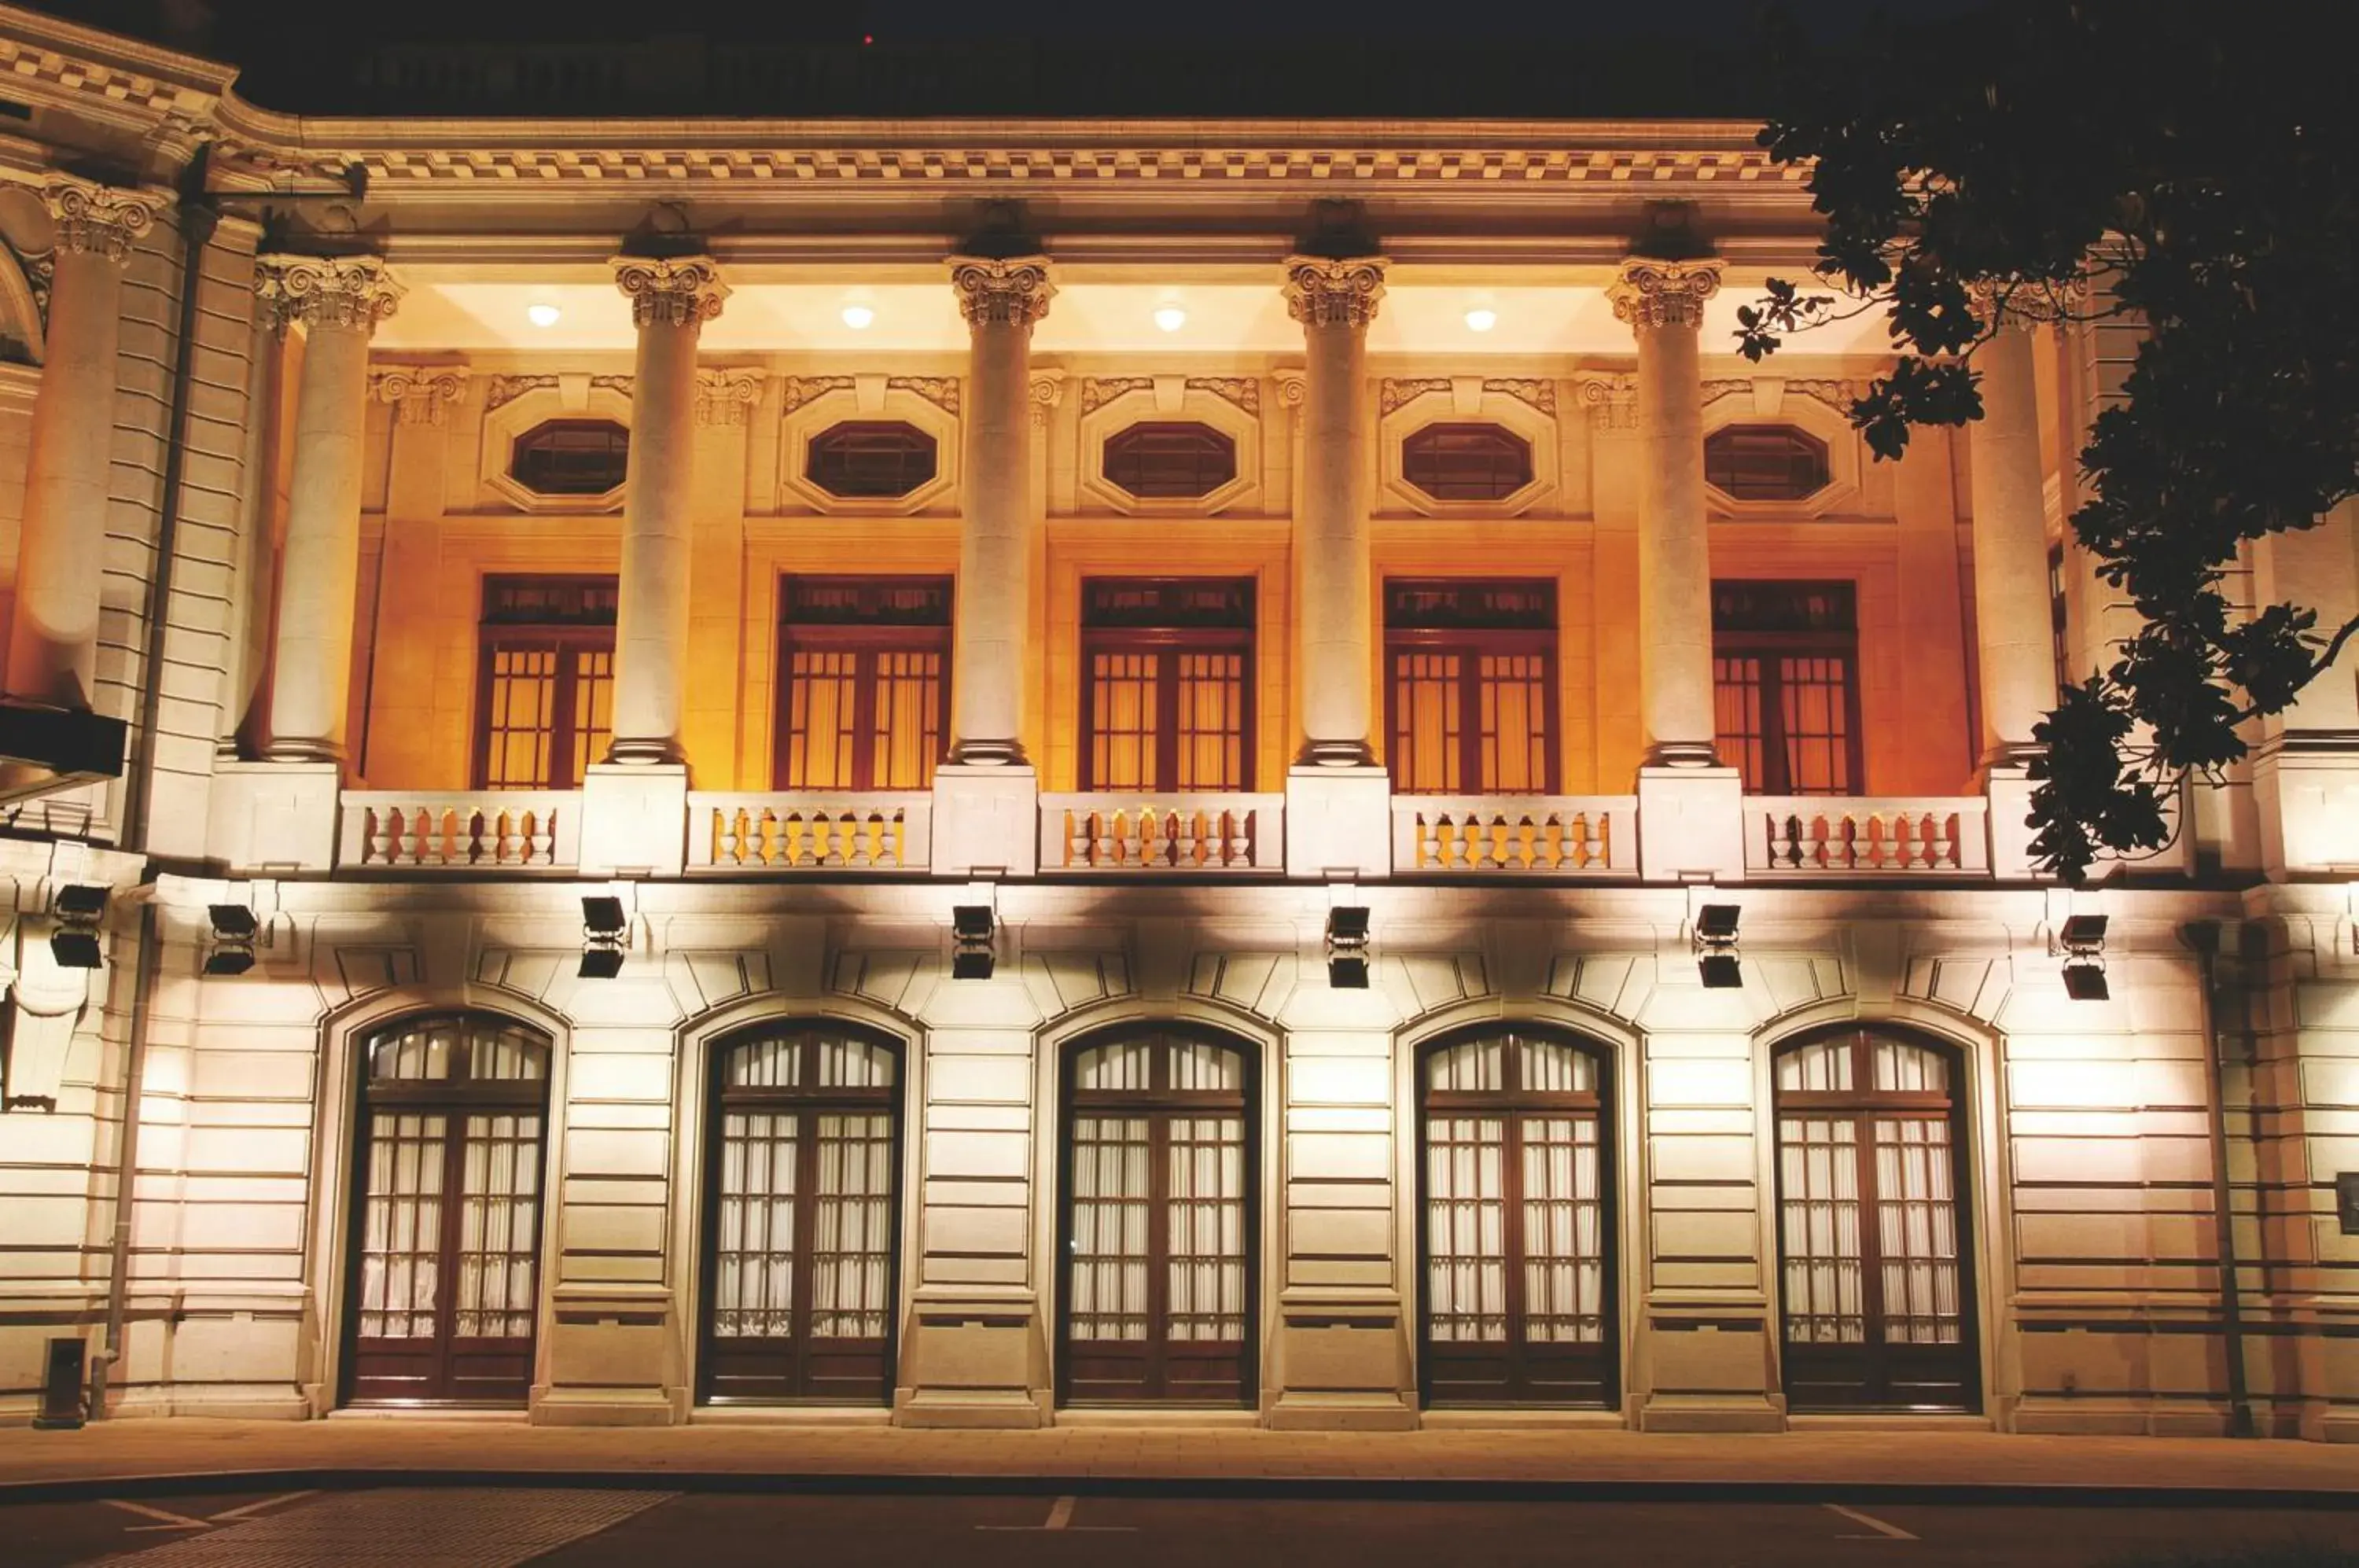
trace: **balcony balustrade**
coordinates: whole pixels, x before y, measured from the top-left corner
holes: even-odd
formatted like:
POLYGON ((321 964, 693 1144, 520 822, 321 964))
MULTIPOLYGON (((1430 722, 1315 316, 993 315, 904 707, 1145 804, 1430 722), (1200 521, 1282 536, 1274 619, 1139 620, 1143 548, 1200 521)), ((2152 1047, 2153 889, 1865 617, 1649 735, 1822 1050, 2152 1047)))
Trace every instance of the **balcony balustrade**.
POLYGON ((580 796, 579 791, 503 791, 412 793, 345 791, 342 796, 337 863, 341 866, 369 868, 491 869, 566 869, 579 866, 580 796))
POLYGON ((1463 796, 1397 796, 1392 804, 1396 873, 1497 873, 1591 877, 1636 876, 1636 797, 1463 796))
POLYGON ((1952 798, 1746 797, 1745 870, 1748 875, 1875 874, 1978 877, 1991 876, 1987 800, 1978 796, 1952 798))
POLYGON ((931 796, 922 793, 786 793, 734 794, 692 792, 688 796, 690 830, 688 866, 698 871, 854 869, 925 872, 930 868, 931 796))
POLYGON ((1046 872, 1072 870, 1277 871, 1284 866, 1283 794, 1132 795, 1112 794, 1045 794, 1040 797, 1040 869, 1046 872))

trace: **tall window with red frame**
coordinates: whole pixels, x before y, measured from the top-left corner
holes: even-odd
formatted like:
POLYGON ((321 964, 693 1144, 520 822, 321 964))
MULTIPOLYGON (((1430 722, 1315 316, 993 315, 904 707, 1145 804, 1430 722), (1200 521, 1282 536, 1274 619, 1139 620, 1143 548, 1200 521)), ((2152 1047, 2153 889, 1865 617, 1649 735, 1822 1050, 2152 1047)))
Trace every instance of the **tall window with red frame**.
POLYGON ((781 667, 783 706, 776 746, 775 777, 782 789, 921 789, 929 788, 948 720, 951 582, 948 577, 788 576, 784 582, 781 667))
POLYGON ((1559 781, 1557 612, 1554 583, 1537 581, 1394 581, 1386 583, 1386 713, 1393 788, 1403 793, 1554 793, 1559 781))
POLYGON ((613 576, 488 576, 483 582, 473 787, 489 789, 575 789, 582 785, 587 766, 602 759, 610 738, 617 583, 613 576))
POLYGON ((1713 583, 1713 650, 1718 745, 1723 761, 1739 768, 1746 792, 1771 795, 1852 795, 1863 790, 1855 592, 1850 582, 1733 582, 1713 583))
POLYGON ((1091 579, 1082 586, 1081 789, 1158 793, 1252 790, 1254 584, 1249 579, 1091 579))

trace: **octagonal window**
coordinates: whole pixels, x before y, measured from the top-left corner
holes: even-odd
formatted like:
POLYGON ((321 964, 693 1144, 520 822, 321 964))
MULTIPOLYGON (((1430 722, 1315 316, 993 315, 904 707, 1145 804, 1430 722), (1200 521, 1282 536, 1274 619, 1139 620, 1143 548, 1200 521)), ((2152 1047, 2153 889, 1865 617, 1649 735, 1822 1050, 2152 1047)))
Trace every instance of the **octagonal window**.
POLYGON ((895 420, 842 421, 812 437, 807 450, 805 478, 830 494, 844 499, 888 499, 905 496, 934 479, 939 469, 936 438, 909 423, 895 420))
POLYGON ((1234 441, 1228 434, 1198 421, 1150 421, 1132 425, 1110 437, 1104 445, 1103 472, 1106 481, 1140 498, 1201 498, 1233 481, 1238 474, 1234 441))
POLYGON ((605 495, 624 485, 627 467, 630 431, 615 421, 593 419, 558 419, 542 422, 518 437, 512 450, 510 474, 517 483, 537 495, 576 497, 605 495))
POLYGON ((1808 432, 1785 425, 1730 425, 1712 433, 1705 441, 1707 482, 1733 499, 1743 501, 1799 501, 1815 494, 1832 483, 1827 445, 1808 432))
POLYGON ((1408 436, 1402 445, 1402 474, 1406 481, 1438 501, 1488 502, 1506 499, 1533 483, 1534 472, 1531 446, 1523 437, 1495 423, 1430 423, 1408 436))

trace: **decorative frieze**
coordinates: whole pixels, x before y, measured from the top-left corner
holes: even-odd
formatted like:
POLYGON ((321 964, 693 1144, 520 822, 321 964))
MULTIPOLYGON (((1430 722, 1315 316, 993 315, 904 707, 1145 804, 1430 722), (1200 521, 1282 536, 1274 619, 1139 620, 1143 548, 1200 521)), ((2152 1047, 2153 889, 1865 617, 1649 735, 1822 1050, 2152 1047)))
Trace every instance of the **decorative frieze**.
POLYGON ((618 256, 612 261, 617 286, 631 301, 634 325, 640 328, 661 323, 681 328, 717 319, 729 290, 710 256, 692 256, 669 258, 618 256))
POLYGON ((463 401, 470 378, 467 371, 462 368, 392 365, 371 372, 370 394, 374 401, 395 406, 401 424, 443 424, 448 407, 463 401))
POLYGON ((960 383, 957 377, 894 376, 887 379, 887 390, 906 391, 927 400, 949 414, 956 417, 960 408, 960 383))
POLYGON ((162 198, 152 194, 66 180, 51 180, 43 189, 43 198, 54 223, 58 251, 72 254, 97 254, 119 263, 126 260, 136 241, 151 228, 162 198))
POLYGON ((1260 381, 1253 377, 1190 377, 1186 384, 1190 390, 1201 391, 1222 398, 1249 414, 1258 415, 1260 404, 1260 381))
POLYGON ((1008 324, 1028 328, 1046 317, 1055 287, 1047 257, 1033 256, 1011 258, 953 257, 951 262, 951 285, 958 297, 961 313, 971 325, 1008 324))
POLYGON ((699 371, 696 416, 699 425, 732 427, 747 425, 752 408, 758 403, 766 374, 759 369, 738 368, 699 371))
POLYGON ((1082 387, 1082 410, 1085 416, 1117 398, 1135 391, 1152 390, 1153 378, 1143 376, 1109 377, 1091 376, 1083 378, 1082 387))
MULTIPOLYGON (((568 381, 572 379, 578 395, 593 389, 614 392, 626 400, 632 396, 635 381, 633 376, 611 374, 580 376, 544 373, 540 374, 495 375, 489 378, 484 404, 487 414, 529 393, 548 389, 564 390, 568 381)), ((587 407, 586 396, 581 396, 581 407, 587 407)))
POLYGON ((783 383, 782 412, 789 416, 803 406, 832 392, 849 390, 854 387, 854 378, 847 376, 788 376, 783 383))
POLYGON ((366 256, 331 257, 273 254, 256 257, 255 285, 258 306, 272 327, 282 332, 299 321, 312 331, 323 327, 358 328, 367 332, 394 314, 404 290, 379 256, 366 256))
POLYGON ((1640 330, 1675 326, 1697 329, 1701 324, 1704 303, 1720 289, 1721 264, 1716 260, 1671 261, 1650 258, 1635 258, 1625 262, 1609 293, 1616 318, 1640 330))
POLYGON ((1551 378, 1492 378, 1483 383, 1485 393, 1497 393, 1516 398, 1542 413, 1553 417, 1557 408, 1557 383, 1551 378))
POLYGON ((1381 381, 1379 391, 1380 416, 1388 416, 1421 397, 1433 393, 1449 393, 1452 385, 1447 377, 1397 378, 1387 377, 1381 381))
POLYGON ((1338 259, 1296 256, 1286 260, 1284 291, 1290 317, 1310 327, 1342 326, 1364 327, 1375 320, 1384 292, 1386 260, 1381 256, 1338 259))

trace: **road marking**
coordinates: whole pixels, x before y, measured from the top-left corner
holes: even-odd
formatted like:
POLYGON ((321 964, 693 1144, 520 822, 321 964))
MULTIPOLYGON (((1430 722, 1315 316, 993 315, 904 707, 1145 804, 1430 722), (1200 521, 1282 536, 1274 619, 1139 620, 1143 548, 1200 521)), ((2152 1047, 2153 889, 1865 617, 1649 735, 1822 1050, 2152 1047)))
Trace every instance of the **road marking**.
POLYGON ((205 1530, 211 1528, 210 1521, 131 1501, 116 1499, 99 1499, 103 1505, 124 1511, 167 1522, 161 1526, 128 1527, 139 1530, 152 1530, 160 1528, 205 1530))
POLYGON ((239 1520, 282 1504, 318 1495, 317 1489, 292 1492, 251 1503, 211 1516, 211 1522, 217 1522, 239 1520))
POLYGON ((1045 1522, 1040 1525, 1014 1525, 979 1524, 973 1527, 979 1530, 1001 1532, 1037 1532, 1056 1531, 1134 1533, 1136 1527, 1090 1525, 1074 1525, 1071 1522, 1078 1502, 1077 1497, 1066 1496, 1056 1499, 1045 1522))
MULTIPOLYGON (((1901 1541, 1917 1541, 1920 1538, 1897 1526, 1870 1515, 1846 1507, 1830 1502, 1821 1505, 1826 1508, 1855 1522, 1865 1525, 1876 1531, 1883 1537, 1901 1541)), ((1843 1539, 1873 1539, 1868 1537, 1847 1536, 1843 1539)))

